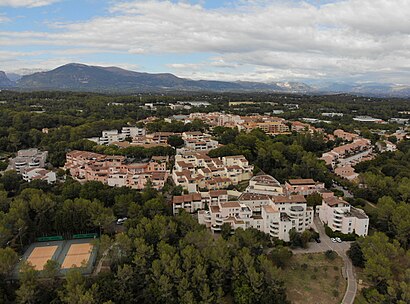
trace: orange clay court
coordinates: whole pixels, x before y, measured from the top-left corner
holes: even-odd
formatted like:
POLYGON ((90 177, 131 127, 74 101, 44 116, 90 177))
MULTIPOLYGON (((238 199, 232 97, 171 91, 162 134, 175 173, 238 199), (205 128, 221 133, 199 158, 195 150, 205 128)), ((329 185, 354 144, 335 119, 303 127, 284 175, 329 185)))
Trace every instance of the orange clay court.
POLYGON ((46 247, 38 247, 34 248, 27 260, 35 269, 39 271, 43 270, 44 266, 47 262, 49 260, 51 260, 58 247, 59 246, 48 246, 46 247))
POLYGON ((91 253, 92 253, 93 245, 89 243, 84 243, 86 244, 72 244, 69 249, 62 265, 61 269, 80 267, 82 266, 82 263, 88 263, 91 253))

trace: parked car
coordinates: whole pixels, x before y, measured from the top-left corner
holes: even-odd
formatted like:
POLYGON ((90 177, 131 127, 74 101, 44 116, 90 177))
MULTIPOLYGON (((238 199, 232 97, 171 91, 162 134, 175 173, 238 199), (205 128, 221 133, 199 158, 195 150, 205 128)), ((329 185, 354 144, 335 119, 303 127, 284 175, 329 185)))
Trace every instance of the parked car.
POLYGON ((317 243, 321 243, 321 242, 320 238, 316 238, 315 240, 317 243))
POLYGON ((335 243, 337 242, 335 238, 331 238, 331 240, 334 244, 335 243))
POLYGON ((125 218, 121 218, 117 219, 116 225, 117 224, 118 225, 122 225, 127 219, 127 217, 123 217, 125 218))
POLYGON ((342 241, 339 237, 336 237, 335 240, 339 243, 343 242, 342 241))

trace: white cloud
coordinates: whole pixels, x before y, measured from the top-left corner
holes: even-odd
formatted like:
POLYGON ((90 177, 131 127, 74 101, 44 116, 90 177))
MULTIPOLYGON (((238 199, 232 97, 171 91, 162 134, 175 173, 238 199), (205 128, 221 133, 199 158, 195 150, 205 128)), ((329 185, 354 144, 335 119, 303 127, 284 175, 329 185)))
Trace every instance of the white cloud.
MULTIPOLYGON (((177 2, 173 1, 139 0, 141 1, 113 2, 109 16, 96 18, 83 22, 55 24, 52 33, 24 32, 0 32, 0 45, 11 46, 35 45, 40 46, 65 46, 82 50, 113 52, 138 55, 175 53, 187 55, 186 62, 170 63, 166 66, 182 75, 195 77, 195 75, 240 79, 241 77, 262 80, 294 78, 337 78, 384 74, 387 68, 392 79, 395 73, 409 83, 410 51, 410 0, 347 0, 324 4, 312 5, 306 2, 277 0, 244 0, 234 7, 209 10, 198 4, 190 4, 186 1, 177 2), (198 53, 211 54, 209 60, 198 62, 190 59, 189 55, 198 53)), ((0 5, 6 2, 52 2, 48 1, 0 1, 0 5)))
POLYGON ((45 6, 55 3, 61 0, 0 0, 0 6, 20 7, 30 7, 28 8, 45 6))
POLYGON ((12 19, 8 18, 5 14, 0 13, 0 23, 5 23, 10 21, 12 19))

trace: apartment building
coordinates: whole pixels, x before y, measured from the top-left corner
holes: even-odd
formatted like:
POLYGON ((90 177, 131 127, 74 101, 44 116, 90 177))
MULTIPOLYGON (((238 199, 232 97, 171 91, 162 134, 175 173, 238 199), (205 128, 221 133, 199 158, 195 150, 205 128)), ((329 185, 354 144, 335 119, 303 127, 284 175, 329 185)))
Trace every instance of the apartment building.
MULTIPOLYGON (((254 228, 285 241, 289 241, 289 231, 293 228, 298 232, 302 232, 311 227, 313 220, 313 209, 307 206, 306 201, 303 195, 278 195, 277 187, 272 187, 272 192, 269 193, 268 188, 261 190, 265 193, 260 193, 261 188, 254 187, 247 189, 251 192, 244 192, 238 199, 238 201, 220 201, 209 205, 209 210, 200 210, 198 213, 198 220, 200 224, 204 224, 214 232, 220 232, 223 224, 227 223, 231 225, 232 229, 243 228, 243 229, 254 228)), ((274 177, 261 176, 262 181, 275 181, 274 177)), ((255 182, 259 181, 256 178, 255 182)))
POLYGON ((7 170, 14 170, 18 172, 16 173, 22 174, 26 169, 37 168, 45 168, 46 160, 48 155, 48 151, 41 151, 36 148, 30 148, 32 149, 19 150, 16 157, 9 160, 9 164, 7 170))
POLYGON ((177 149, 177 154, 181 154, 188 153, 193 151, 206 152, 213 149, 217 148, 219 145, 218 141, 212 139, 210 135, 205 133, 199 132, 183 132, 182 134, 182 138, 184 141, 184 147, 179 149, 177 149))
POLYGON ((219 158, 210 158, 207 154, 198 152, 193 152, 175 156, 175 164, 172 176, 174 183, 181 186, 190 193, 198 192, 199 189, 217 190, 226 188, 231 185, 236 185, 244 180, 249 180, 252 176, 253 166, 248 164, 249 163, 244 156, 230 156, 219 158))
POLYGON ((354 233, 360 236, 364 236, 368 234, 369 220, 368 216, 361 210, 353 207, 347 202, 341 199, 334 196, 323 198, 321 206, 317 206, 318 211, 320 220, 324 223, 328 225, 333 231, 337 231, 346 234, 354 233))
POLYGON ((124 134, 125 137, 129 137, 133 138, 137 136, 142 136, 146 135, 146 130, 145 128, 135 127, 128 127, 128 126, 122 128, 121 133, 124 134))
POLYGON ((96 153, 78 150, 67 153, 64 169, 69 170, 70 174, 78 180, 91 181, 98 181, 112 186, 119 187, 125 186, 137 189, 143 189, 150 180, 154 188, 160 190, 165 184, 169 174, 167 167, 167 161, 160 157, 153 157, 148 163, 128 163, 124 156, 114 156, 104 155, 96 153))
POLYGON ((285 134, 290 133, 290 130, 288 126, 281 121, 275 121, 271 122, 261 122, 256 124, 256 127, 262 130, 267 134, 272 135, 285 134))
POLYGON ((222 202, 228 202, 228 194, 227 190, 212 190, 207 192, 199 192, 187 194, 182 195, 173 197, 173 215, 179 214, 180 210, 184 210, 189 213, 194 213, 200 210, 206 209, 206 207, 215 206, 222 202))
POLYGON ((351 143, 337 147, 330 151, 323 154, 321 159, 325 161, 327 165, 330 165, 334 168, 338 166, 353 165, 365 160, 371 159, 373 150, 370 140, 363 138, 357 138, 351 143))
POLYGON ((347 141, 352 141, 359 138, 359 135, 354 133, 347 132, 341 129, 338 129, 334 131, 333 134, 335 137, 340 138, 347 141))
POLYGON ((322 189, 325 189, 325 185, 321 182, 317 182, 312 179, 291 179, 286 182, 285 183, 285 189, 287 194, 297 194, 305 196, 318 192, 322 189))
POLYGON ((41 168, 28 168, 23 171, 22 176, 23 180, 30 182, 36 180, 40 180, 45 181, 50 184, 56 182, 56 173, 52 171, 41 168))

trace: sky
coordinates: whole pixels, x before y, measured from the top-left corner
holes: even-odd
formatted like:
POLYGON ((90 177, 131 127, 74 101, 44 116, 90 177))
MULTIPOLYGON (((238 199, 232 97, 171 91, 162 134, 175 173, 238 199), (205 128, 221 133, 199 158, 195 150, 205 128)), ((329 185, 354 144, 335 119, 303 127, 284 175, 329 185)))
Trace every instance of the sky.
POLYGON ((0 70, 22 74, 51 69, 71 62, 107 66, 117 66, 137 71, 157 73, 168 72, 184 78, 273 82, 280 81, 329 82, 380 82, 410 85, 410 0, 218 0, 187 0, 181 1, 143 0, 0 0, 0 70))

